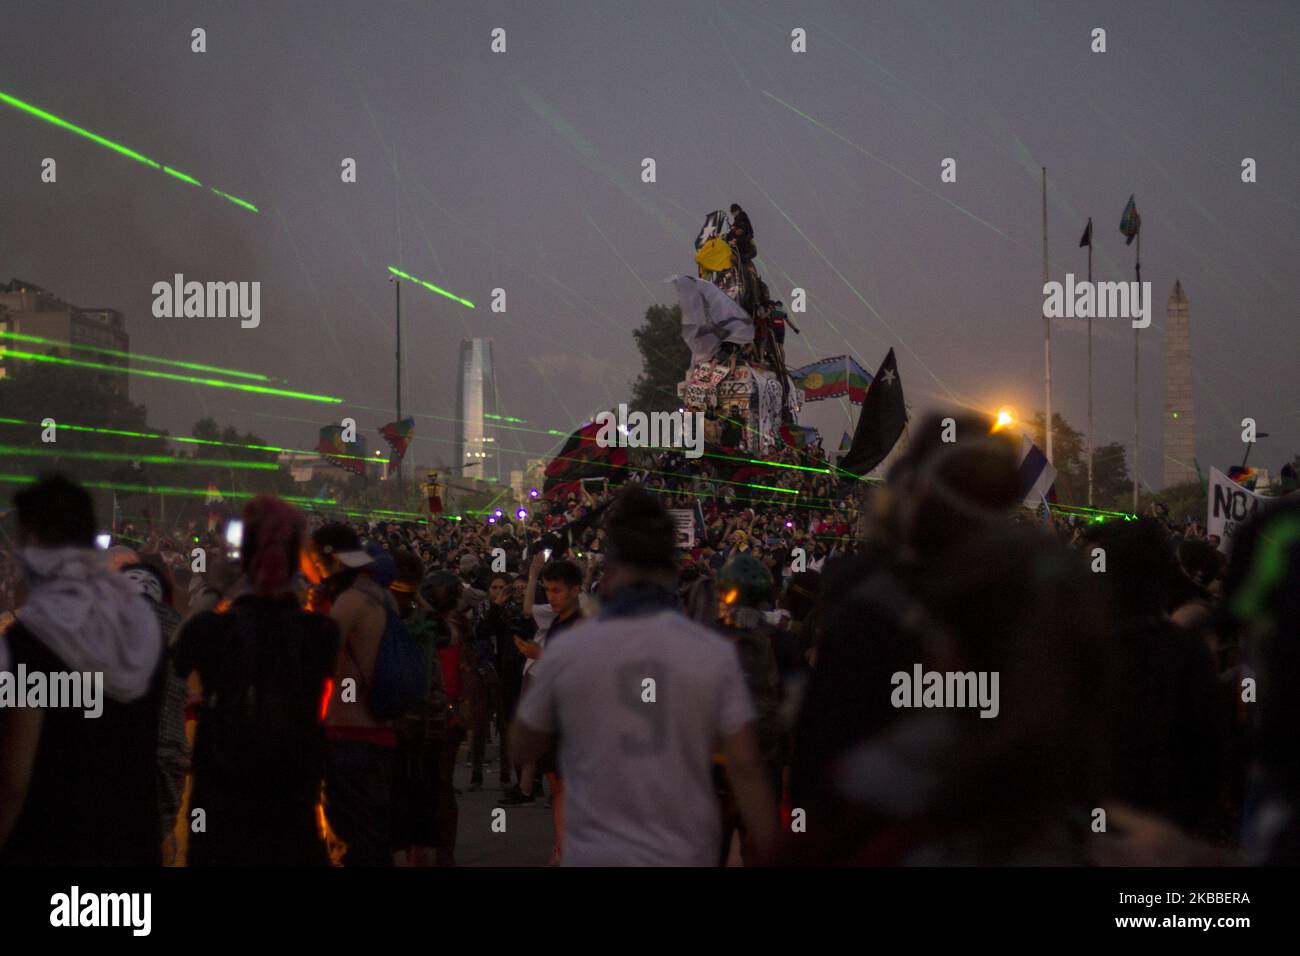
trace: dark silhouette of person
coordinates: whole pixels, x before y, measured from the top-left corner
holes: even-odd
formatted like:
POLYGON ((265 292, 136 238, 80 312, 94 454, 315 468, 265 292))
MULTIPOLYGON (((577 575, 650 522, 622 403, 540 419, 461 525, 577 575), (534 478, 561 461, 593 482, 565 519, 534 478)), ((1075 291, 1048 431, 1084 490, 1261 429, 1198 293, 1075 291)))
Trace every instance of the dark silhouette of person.
POLYGON ((756 256, 756 247, 754 243, 754 230, 747 214, 738 204, 731 204, 730 211, 732 226, 730 235, 743 261, 748 262, 756 256))

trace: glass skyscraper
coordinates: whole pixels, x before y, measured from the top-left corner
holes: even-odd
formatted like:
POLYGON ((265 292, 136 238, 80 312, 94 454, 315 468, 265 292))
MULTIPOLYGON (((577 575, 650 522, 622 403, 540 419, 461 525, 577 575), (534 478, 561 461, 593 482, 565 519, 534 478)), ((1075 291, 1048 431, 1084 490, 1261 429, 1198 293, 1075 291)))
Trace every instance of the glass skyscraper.
POLYGON ((500 480, 500 457, 495 448, 495 438, 488 433, 490 421, 486 416, 498 414, 497 393, 492 341, 483 337, 461 340, 459 354, 456 423, 456 451, 458 458, 456 473, 472 478, 500 480))

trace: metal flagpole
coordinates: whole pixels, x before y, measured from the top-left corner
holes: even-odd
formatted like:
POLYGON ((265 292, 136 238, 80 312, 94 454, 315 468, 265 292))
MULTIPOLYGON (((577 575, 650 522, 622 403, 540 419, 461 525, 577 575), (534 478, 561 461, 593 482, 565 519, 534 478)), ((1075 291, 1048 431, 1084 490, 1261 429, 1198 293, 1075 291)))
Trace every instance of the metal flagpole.
MULTIPOLYGON (((396 420, 399 424, 401 420, 401 336, 400 313, 400 293, 401 283, 399 279, 395 282, 396 292, 396 420)), ((397 477, 400 482, 401 468, 401 460, 397 464, 397 477)))
MULTIPOLYGON (((1137 515, 1138 507, 1139 483, 1139 440, 1140 436, 1139 421, 1139 352, 1138 348, 1139 338, 1139 329, 1135 327, 1134 378, 1134 436, 1132 512, 1137 515)), ((1139 224, 1137 235, 1137 247, 1135 269, 1139 294, 1141 289, 1141 273, 1140 256, 1141 236, 1139 224)))
MULTIPOLYGON (((1053 459, 1053 426, 1051 380, 1051 333, 1050 321, 1044 309, 1045 339, 1045 393, 1046 409, 1045 414, 1046 458, 1050 464, 1053 459)), ((1049 279, 1047 224, 1047 189, 1046 168, 1042 166, 1042 237, 1043 259, 1043 283, 1045 287, 1049 279)))
MULTIPOLYGON (((1093 434, 1093 364, 1092 341, 1092 314, 1096 309, 1089 310, 1087 330, 1088 381, 1087 390, 1088 397, 1087 446, 1087 505, 1093 507, 1093 459, 1094 453, 1093 434)), ((1093 256, 1091 218, 1089 218, 1087 227, 1088 237, 1088 276, 1089 288, 1092 289, 1092 260, 1093 256)))

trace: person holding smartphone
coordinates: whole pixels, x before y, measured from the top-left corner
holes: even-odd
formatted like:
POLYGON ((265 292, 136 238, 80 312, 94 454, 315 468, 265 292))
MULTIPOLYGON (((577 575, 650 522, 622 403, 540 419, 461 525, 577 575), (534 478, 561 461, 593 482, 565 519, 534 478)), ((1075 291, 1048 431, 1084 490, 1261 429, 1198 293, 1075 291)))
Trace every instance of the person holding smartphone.
MULTIPOLYGON (((533 556, 525 591, 523 613, 534 620, 538 629, 536 637, 530 642, 514 637, 515 645, 525 658, 520 701, 525 700, 535 670, 539 666, 545 647, 583 620, 582 595, 583 574, 576 563, 566 560, 547 561, 546 555, 552 549, 545 549, 533 556), (545 605, 535 603, 536 586, 540 578, 547 597, 545 605)), ((534 802, 533 787, 538 774, 546 774, 552 785, 552 806, 555 828, 555 844, 551 863, 557 864, 562 854, 563 836, 563 785, 550 758, 545 756, 540 760, 521 766, 519 786, 503 797, 501 803, 507 806, 534 802)))

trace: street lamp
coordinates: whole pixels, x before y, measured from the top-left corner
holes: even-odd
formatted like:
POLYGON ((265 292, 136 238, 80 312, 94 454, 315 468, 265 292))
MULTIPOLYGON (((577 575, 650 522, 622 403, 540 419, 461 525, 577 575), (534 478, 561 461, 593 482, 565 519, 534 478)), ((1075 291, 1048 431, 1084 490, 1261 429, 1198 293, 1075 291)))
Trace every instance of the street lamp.
MULTIPOLYGON (((1242 464, 1243 469, 1245 467, 1251 450, 1255 442, 1246 442, 1246 449, 1242 464)), ((1256 440, 1269 437, 1269 433, 1261 432, 1256 433, 1256 440)))
MULTIPOLYGON (((400 422, 402 417, 401 412, 401 339, 400 310, 401 298, 400 294, 401 286, 401 278, 390 271, 388 280, 394 284, 395 288, 396 360, 396 414, 395 421, 400 422)), ((401 465, 399 461, 398 466, 398 477, 400 481, 401 465)))

